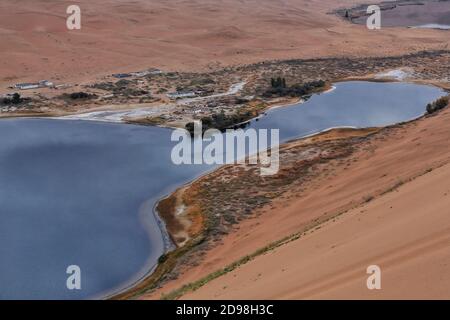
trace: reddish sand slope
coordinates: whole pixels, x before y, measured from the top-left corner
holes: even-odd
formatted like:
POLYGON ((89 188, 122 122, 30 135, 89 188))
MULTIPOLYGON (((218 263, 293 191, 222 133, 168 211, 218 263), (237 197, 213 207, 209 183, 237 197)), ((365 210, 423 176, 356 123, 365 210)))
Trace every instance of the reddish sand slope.
POLYGON ((362 207, 352 210, 341 217, 338 221, 325 224, 322 228, 257 259, 211 283, 185 298, 251 299, 296 299, 337 298, 370 299, 385 298, 389 299, 416 298, 450 298, 450 165, 446 165, 414 180, 395 191, 379 198, 362 207), (370 291, 365 284, 367 279, 366 268, 370 265, 379 265, 382 271, 382 289, 370 291))
MULTIPOLYGON (((241 223, 238 230, 224 237, 223 241, 205 255, 201 264, 188 270, 177 279, 169 282, 160 289, 144 298, 157 298, 183 285, 197 280, 275 241, 302 230, 314 220, 332 216, 358 206, 369 197, 376 197, 402 183, 406 183, 403 188, 410 188, 407 181, 437 167, 450 163, 450 110, 446 110, 440 114, 385 131, 360 144, 357 151, 350 158, 328 167, 325 179, 319 179, 300 195, 295 194, 283 196, 269 207, 264 209, 259 216, 241 223)), ((438 233, 450 227, 450 217, 448 209, 445 205, 443 195, 449 191, 448 179, 438 179, 440 175, 432 172, 429 179, 433 179, 435 195, 424 182, 418 185, 423 187, 412 195, 402 197, 385 212, 374 204, 382 204, 397 193, 386 195, 381 199, 369 204, 375 213, 364 218, 367 223, 343 229, 347 225, 341 222, 342 238, 329 238, 323 250, 307 253, 314 248, 306 246, 304 259, 302 251, 288 259, 286 263, 299 263, 300 270, 315 270, 317 277, 307 273, 305 278, 298 278, 299 290, 310 280, 330 276, 354 265, 360 277, 365 277, 365 269, 369 264, 392 265, 392 259, 406 260, 403 256, 410 249, 398 249, 415 241, 421 245, 438 238, 441 245, 438 233), (349 244, 340 251, 331 251, 324 255, 331 246, 338 248, 358 234, 354 247, 349 244), (387 224, 373 225, 378 213, 388 215, 379 221, 387 224), (396 226, 388 236, 390 225, 396 223, 402 226, 396 226), (357 233, 364 225, 368 230, 357 233), (432 198, 427 192, 441 198, 432 198), (361 264, 368 264, 361 270, 361 264), (419 211, 410 213, 413 208, 419 211), (416 233, 415 228, 422 232, 416 233)), ((191 297, 214 297, 217 292, 212 289, 222 288, 230 282, 228 276, 211 283, 211 292, 208 286, 191 297)), ((295 297, 296 291, 270 293, 271 284, 264 289, 244 297, 249 298, 264 295, 275 297, 295 297)), ((450 268, 442 257, 441 267, 437 263, 427 274, 433 273, 433 268, 447 267, 448 272, 437 272, 432 284, 438 286, 450 272, 450 268)), ((283 268, 284 258, 275 258, 272 262, 278 273, 283 268)), ((411 283, 411 292, 404 292, 405 297, 424 294, 413 290, 415 286, 411 283)), ((399 268, 407 273, 409 268, 420 268, 422 262, 399 268)), ((267 276, 267 281, 280 275, 257 272, 267 276)), ((298 297, 313 297, 300 290, 298 297)), ((423 290, 428 290, 428 284, 421 281, 423 290)), ((269 263, 260 263, 263 268, 269 268, 269 263)), ((230 289, 228 298, 237 292, 230 289)), ((259 270, 257 266, 259 260, 255 260, 255 270, 259 270)), ((447 242, 447 251, 450 251, 450 242, 447 242)), ((394 277, 401 279, 399 271, 394 277)), ((390 275, 386 272, 387 282, 387 287, 390 275)), ((361 215, 354 219, 361 219, 366 215, 361 215)), ((353 214, 365 209, 358 208, 353 214)), ((244 275, 240 280, 246 284, 244 275)), ((304 246, 301 238, 298 245, 304 246)), ((248 277, 247 282, 255 278, 248 277)), ((313 246, 315 242, 307 242, 313 246)), ((410 189, 400 189, 404 192, 410 189)))
POLYGON ((82 29, 73 31, 66 30, 66 8, 74 1, 46 0, 2 0, 0 4, 0 36, 2 43, 0 47, 0 89, 15 82, 29 80, 49 79, 59 82, 83 81, 115 72, 154 67, 170 70, 203 70, 233 64, 240 64, 275 59, 328 56, 389 55, 427 49, 445 49, 449 42, 448 33, 434 30, 384 29, 380 31, 369 31, 365 26, 353 25, 327 13, 337 7, 365 1, 361 0, 165 0, 146 1, 103 0, 99 1, 83 0, 75 1, 82 9, 82 29))

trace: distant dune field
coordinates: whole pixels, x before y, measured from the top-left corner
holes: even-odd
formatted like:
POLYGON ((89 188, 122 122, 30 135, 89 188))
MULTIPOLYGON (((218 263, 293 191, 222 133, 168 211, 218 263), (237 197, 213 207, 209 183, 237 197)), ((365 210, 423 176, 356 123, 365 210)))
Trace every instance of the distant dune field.
POLYGON ((149 67, 157 67, 168 70, 202 70, 229 65, 249 63, 265 60, 328 56, 340 56, 389 55, 426 49, 443 49, 449 42, 448 34, 433 30, 386 29, 381 31, 369 31, 363 26, 353 25, 327 13, 337 7, 355 4, 364 0, 166 0, 162 1, 82 0, 76 2, 53 0, 5 0, 0 2, 0 35, 2 43, 0 47, 0 87, 19 81, 49 79, 57 81, 80 82, 111 73, 149 67), (82 30, 69 32, 66 28, 66 7, 72 4, 79 4, 82 11, 82 30))

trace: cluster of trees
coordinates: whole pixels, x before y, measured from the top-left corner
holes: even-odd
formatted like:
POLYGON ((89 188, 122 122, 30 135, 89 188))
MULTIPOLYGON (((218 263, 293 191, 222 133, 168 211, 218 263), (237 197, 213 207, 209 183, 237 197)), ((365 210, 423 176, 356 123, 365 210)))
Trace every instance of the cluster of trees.
POLYGON ((112 90, 115 95, 121 95, 129 97, 130 96, 141 96, 149 94, 150 93, 146 90, 141 89, 132 87, 133 83, 133 82, 128 80, 122 79, 115 83, 114 87, 112 90))
POLYGON ((319 80, 309 82, 301 84, 295 84, 291 86, 287 86, 285 78, 271 78, 271 86, 262 94, 264 98, 281 97, 288 96, 295 97, 299 97, 311 94, 322 88, 326 85, 325 81, 319 80))
MULTIPOLYGON (((201 118, 202 125, 202 129, 203 133, 207 130, 213 128, 217 129, 223 132, 227 129, 234 129, 243 128, 248 125, 248 121, 256 115, 252 111, 238 112, 230 115, 226 115, 222 109, 222 112, 214 114, 210 116, 201 118)), ((194 124, 195 123, 191 122, 186 124, 185 128, 193 135, 194 133, 194 124)))
POLYGON ((449 102, 449 96, 444 96, 431 103, 428 104, 426 108, 428 114, 431 114, 448 106, 449 102))
POLYGON ((65 93, 61 96, 63 99, 78 100, 82 100, 96 98, 97 96, 97 95, 84 92, 74 92, 69 94, 65 93))
POLYGON ((17 105, 23 102, 24 100, 19 93, 14 93, 11 98, 7 97, 0 99, 0 103, 3 105, 17 105))

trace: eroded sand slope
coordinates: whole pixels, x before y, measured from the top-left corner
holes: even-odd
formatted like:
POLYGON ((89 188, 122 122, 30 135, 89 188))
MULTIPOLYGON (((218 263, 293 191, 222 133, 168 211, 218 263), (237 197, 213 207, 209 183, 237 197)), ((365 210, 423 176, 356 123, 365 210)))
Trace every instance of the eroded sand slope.
POLYGON ((44 0, 5 0, 0 2, 0 37, 2 41, 0 48, 0 86, 9 85, 19 81, 49 79, 58 82, 82 82, 114 72, 126 72, 151 67, 156 67, 167 70, 202 70, 230 65, 275 59, 320 57, 325 56, 357 56, 390 55, 426 49, 441 49, 446 47, 449 41, 447 33, 434 30, 384 29, 380 31, 370 31, 364 26, 350 24, 328 13, 337 7, 344 6, 365 1, 361 0, 168 0, 161 1, 81 0, 76 2, 82 9, 82 30, 69 32, 66 28, 66 8, 72 1, 44 0))

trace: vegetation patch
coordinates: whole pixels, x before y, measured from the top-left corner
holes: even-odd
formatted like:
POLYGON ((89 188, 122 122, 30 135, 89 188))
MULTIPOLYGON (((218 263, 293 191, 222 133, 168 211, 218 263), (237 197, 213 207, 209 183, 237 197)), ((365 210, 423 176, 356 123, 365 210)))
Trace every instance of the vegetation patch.
POLYGON ((433 102, 428 104, 426 108, 428 114, 432 114, 448 106, 449 102, 449 96, 444 96, 440 98, 433 102))
POLYGON ((98 95, 85 92, 79 91, 81 92, 65 93, 60 96, 63 100, 70 101, 76 101, 80 100, 83 101, 87 100, 96 99, 98 95))
POLYGON ((166 123, 167 119, 163 116, 157 116, 153 117, 150 116, 146 117, 133 119, 135 118, 126 119, 125 122, 131 124, 147 125, 152 126, 162 125, 166 123))
POLYGON ((15 93, 10 97, 5 97, 0 99, 0 105, 19 105, 26 101, 27 101, 31 100, 28 98, 22 98, 20 94, 19 93, 15 93))
MULTIPOLYGON (((252 106, 248 106, 240 109, 234 113, 227 115, 223 110, 219 113, 215 113, 210 116, 201 117, 202 127, 203 134, 207 130, 212 128, 217 129, 223 132, 227 129, 234 129, 245 128, 250 120, 256 117, 264 110, 266 106, 260 103, 252 106)), ((194 133, 194 122, 188 122, 185 127, 193 136, 194 133)))

